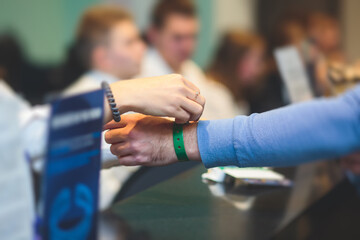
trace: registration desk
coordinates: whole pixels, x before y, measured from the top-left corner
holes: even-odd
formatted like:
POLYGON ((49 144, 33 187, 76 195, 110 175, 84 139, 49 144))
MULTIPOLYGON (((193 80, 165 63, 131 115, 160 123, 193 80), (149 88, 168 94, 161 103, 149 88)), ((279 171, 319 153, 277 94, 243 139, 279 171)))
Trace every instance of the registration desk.
POLYGON ((293 187, 252 187, 240 185, 236 181, 231 184, 208 184, 201 181, 201 174, 207 171, 202 165, 196 167, 120 202, 101 215, 99 229, 100 239, 165 239, 169 240, 182 239, 202 239, 206 240, 217 239, 244 239, 248 240, 255 239, 360 239, 360 201, 353 186, 343 177, 340 169, 336 162, 319 162, 305 165, 295 168, 276 169, 294 181, 293 187))

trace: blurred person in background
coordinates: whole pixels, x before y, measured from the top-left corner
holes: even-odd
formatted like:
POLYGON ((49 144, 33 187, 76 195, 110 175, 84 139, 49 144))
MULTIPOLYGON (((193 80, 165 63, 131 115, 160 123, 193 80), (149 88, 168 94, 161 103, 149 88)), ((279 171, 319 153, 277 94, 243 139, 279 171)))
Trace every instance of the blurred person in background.
POLYGON ((266 43, 267 47, 266 52, 266 66, 262 84, 262 86, 257 94, 256 105, 251 106, 251 112, 259 113, 278 108, 290 103, 287 94, 286 90, 278 69, 274 56, 274 52, 277 48, 291 45, 299 48, 302 42, 306 39, 305 24, 305 19, 302 13, 296 13, 286 13, 279 18, 271 31, 271 34, 266 43))
POLYGON ((208 78, 226 86, 232 94, 237 106, 241 108, 247 108, 251 113, 257 110, 259 105, 264 103, 259 102, 259 95, 263 86, 262 78, 265 71, 265 56, 264 56, 266 48, 264 40, 258 35, 253 33, 234 30, 226 33, 221 40, 218 48, 215 52, 215 56, 207 71, 208 78))
POLYGON ((332 83, 333 90, 332 94, 340 93, 351 87, 355 84, 360 81, 360 65, 357 63, 349 63, 342 47, 341 31, 339 23, 337 19, 328 14, 319 12, 316 12, 309 15, 307 29, 309 37, 322 56, 323 58, 323 67, 319 73, 319 78, 321 79, 329 78, 331 85, 332 83))
MULTIPOLYGON (((131 79, 140 72, 141 63, 145 49, 145 46, 141 39, 137 28, 130 13, 118 6, 112 5, 100 5, 92 7, 85 11, 78 25, 76 36, 75 43, 70 53, 76 55, 68 59, 79 69, 85 71, 84 74, 64 91, 65 95, 75 94, 100 88, 101 82, 105 81, 110 84, 123 79, 131 79)), ((131 174, 137 171, 138 167, 118 167, 116 168, 102 170, 100 176, 101 180, 100 199, 100 208, 104 209, 109 206, 113 199, 123 184, 131 174)), ((109 146, 103 141, 103 146, 109 146)))
POLYGON ((231 95, 227 88, 217 83, 208 81, 205 75, 198 65, 191 60, 195 50, 197 43, 200 26, 194 2, 190 0, 160 0, 154 8, 151 18, 151 24, 147 32, 147 39, 152 47, 147 52, 144 59, 142 68, 141 77, 156 76, 173 73, 178 73, 184 76, 200 88, 207 101, 203 117, 209 119, 226 118, 233 117, 237 114, 247 112, 243 109, 239 112, 234 106, 231 95))
POLYGON ((339 25, 338 20, 330 15, 325 13, 318 12, 310 14, 307 21, 307 30, 308 36, 318 49, 324 56, 327 61, 332 62, 344 63, 347 60, 341 46, 341 33, 339 25))
POLYGON ((32 104, 37 104, 42 103, 45 92, 50 88, 47 80, 48 72, 43 68, 37 66, 29 62, 26 57, 22 47, 20 43, 13 33, 4 33, 0 35, 0 79, 2 79, 10 86, 12 90, 26 99, 32 104))
POLYGON ((305 69, 307 73, 310 88, 311 88, 313 96, 319 97, 325 95, 330 95, 331 89, 328 82, 326 72, 326 63, 321 53, 313 43, 309 37, 307 31, 307 13, 299 10, 295 11, 290 11, 281 16, 277 22, 272 32, 272 36, 269 41, 269 56, 268 67, 269 71, 266 82, 268 84, 268 88, 272 90, 274 94, 269 97, 273 103, 272 102, 272 107, 279 107, 290 103, 289 96, 278 71, 278 67, 273 56, 276 49, 291 46, 296 47, 303 61, 305 69))
POLYGON ((0 79, 4 79, 9 86, 15 91, 21 94, 23 90, 21 84, 21 71, 24 64, 25 58, 24 60, 23 52, 17 40, 12 35, 8 34, 2 34, 0 37, 0 79))
POLYGON ((77 93, 90 90, 94 88, 99 88, 102 81, 106 81, 112 83, 122 79, 129 79, 139 74, 142 58, 145 50, 145 46, 141 39, 137 28, 130 13, 120 7, 112 5, 104 5, 90 8, 84 13, 79 23, 76 35, 75 43, 76 49, 72 49, 77 55, 78 62, 86 72, 74 83, 65 90, 65 94, 77 93))
POLYGON ((312 57, 312 62, 315 63, 314 73, 317 81, 317 89, 320 94, 325 95, 330 95, 334 94, 334 90, 329 79, 329 70, 331 70, 332 66, 336 67, 341 66, 346 63, 346 58, 341 46, 341 36, 339 24, 337 19, 326 13, 320 12, 315 12, 308 15, 306 29, 308 36, 308 41, 313 47, 315 53, 312 57))

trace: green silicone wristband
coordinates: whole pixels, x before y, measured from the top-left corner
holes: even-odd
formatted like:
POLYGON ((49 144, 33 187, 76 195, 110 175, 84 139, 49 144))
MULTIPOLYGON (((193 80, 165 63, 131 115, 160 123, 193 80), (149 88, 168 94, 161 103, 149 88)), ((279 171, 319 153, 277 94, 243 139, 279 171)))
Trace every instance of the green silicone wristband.
POLYGON ((189 159, 186 153, 183 136, 183 125, 174 123, 173 130, 173 140, 175 152, 178 159, 178 161, 182 162, 189 161, 189 159))

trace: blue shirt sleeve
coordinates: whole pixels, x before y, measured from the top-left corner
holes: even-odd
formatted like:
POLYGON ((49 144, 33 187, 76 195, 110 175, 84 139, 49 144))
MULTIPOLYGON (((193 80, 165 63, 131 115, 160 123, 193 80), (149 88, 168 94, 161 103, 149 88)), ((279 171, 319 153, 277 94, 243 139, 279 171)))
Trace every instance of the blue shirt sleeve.
POLYGON ((199 122, 197 131, 199 150, 203 163, 207 168, 233 165, 241 167, 270 166, 289 166, 315 160, 336 157, 360 150, 360 85, 338 98, 321 99, 293 105, 260 114, 253 114, 249 116, 239 116, 233 119, 229 119, 199 122))

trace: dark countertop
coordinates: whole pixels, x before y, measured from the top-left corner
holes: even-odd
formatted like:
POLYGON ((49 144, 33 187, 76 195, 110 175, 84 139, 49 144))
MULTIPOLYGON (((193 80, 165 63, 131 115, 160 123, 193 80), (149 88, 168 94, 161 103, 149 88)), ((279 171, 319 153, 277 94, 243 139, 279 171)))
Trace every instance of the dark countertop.
MULTIPOLYGON (((341 197, 347 199, 343 192, 349 193, 349 186, 344 186, 341 170, 335 162, 318 162, 294 168, 276 169, 294 180, 294 186, 290 188, 272 188, 250 187, 241 185, 236 182, 232 184, 207 184, 201 181, 201 174, 207 171, 204 167, 199 166, 148 189, 114 205, 110 210, 102 214, 100 220, 100 239, 197 239, 244 239, 248 240, 255 239, 270 239, 274 237, 281 239, 296 239, 292 236, 302 231, 297 223, 303 214, 307 214, 311 209, 329 196, 334 195, 328 201, 337 203, 333 198, 339 195, 332 193, 338 189, 344 189, 341 197)), ((333 210, 340 211, 334 205, 333 210)), ((299 239, 311 239, 309 238, 295 238, 299 239)), ((353 204, 360 201, 354 200, 353 204)))

